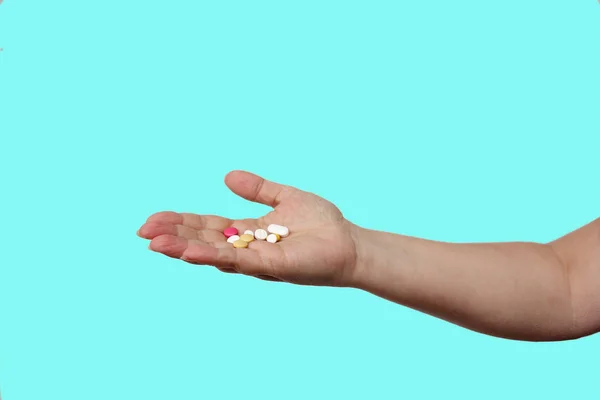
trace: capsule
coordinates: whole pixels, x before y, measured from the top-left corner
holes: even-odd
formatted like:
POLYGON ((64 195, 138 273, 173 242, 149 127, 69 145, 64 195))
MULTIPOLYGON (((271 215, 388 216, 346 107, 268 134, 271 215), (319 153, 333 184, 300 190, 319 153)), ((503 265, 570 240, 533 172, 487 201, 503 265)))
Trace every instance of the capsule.
POLYGON ((270 233, 279 235, 281 237, 285 237, 289 235, 289 230, 287 227, 275 224, 270 224, 266 230, 270 233))

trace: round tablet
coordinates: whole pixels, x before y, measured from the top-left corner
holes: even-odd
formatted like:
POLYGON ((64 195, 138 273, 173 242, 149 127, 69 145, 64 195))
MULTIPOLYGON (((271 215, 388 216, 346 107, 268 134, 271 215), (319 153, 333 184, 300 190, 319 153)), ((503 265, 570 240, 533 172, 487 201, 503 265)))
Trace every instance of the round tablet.
POLYGON ((238 240, 234 242, 233 245, 236 248, 244 248, 248 247, 248 242, 247 242, 243 240, 238 240))
POLYGON ((234 235, 236 235, 238 234, 238 230, 234 227, 228 227, 230 228, 226 228, 223 233, 228 238, 234 235))
POLYGON ((269 234, 266 239, 269 243, 275 243, 279 241, 280 239, 280 235, 273 233, 271 234, 269 234))
POLYGON ((242 240, 249 243, 250 242, 254 240, 254 235, 244 234, 240 236, 240 240, 242 240))
POLYGON ((232 235, 234 236, 230 236, 227 240, 228 243, 233 243, 238 240, 240 240, 240 236, 236 235, 232 235))
POLYGON ((268 234, 268 233, 266 230, 262 229, 257 229, 254 234, 255 238, 259 240, 264 240, 267 238, 268 234))

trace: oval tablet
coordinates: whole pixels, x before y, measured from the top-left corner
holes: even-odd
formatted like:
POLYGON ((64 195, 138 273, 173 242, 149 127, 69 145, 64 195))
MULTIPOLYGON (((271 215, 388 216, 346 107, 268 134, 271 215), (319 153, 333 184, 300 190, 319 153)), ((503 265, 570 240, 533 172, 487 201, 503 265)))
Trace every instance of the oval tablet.
POLYGON ((233 245, 236 248, 244 248, 248 247, 248 243, 246 241, 242 240, 238 240, 234 242, 233 245))
POLYGON ((268 233, 266 230, 262 229, 257 229, 254 235, 256 239, 260 240, 264 240, 267 238, 268 234, 268 233))
POLYGON ((249 243, 250 242, 254 240, 254 235, 244 234, 240 236, 240 240, 244 241, 249 243))
POLYGON ((269 243, 275 243, 279 241, 280 239, 280 235, 273 233, 271 234, 269 234, 266 239, 269 243))
POLYGON ((238 234, 238 230, 234 227, 228 227, 230 228, 226 228, 223 233, 228 238, 234 235, 236 235, 238 234))
POLYGON ((230 236, 227 240, 228 243, 233 243, 238 240, 240 240, 240 236, 236 235, 232 235, 234 236, 230 236))
POLYGON ((281 237, 285 237, 289 235, 289 230, 287 227, 275 224, 270 224, 267 229, 268 232, 271 233, 277 234, 281 237))

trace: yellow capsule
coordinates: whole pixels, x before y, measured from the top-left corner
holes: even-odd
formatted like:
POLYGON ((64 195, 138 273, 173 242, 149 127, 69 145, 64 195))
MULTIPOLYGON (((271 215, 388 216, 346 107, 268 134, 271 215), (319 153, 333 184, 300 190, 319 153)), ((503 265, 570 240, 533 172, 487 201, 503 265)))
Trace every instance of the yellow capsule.
POLYGON ((240 239, 234 242, 233 245, 236 248, 244 248, 248 247, 248 242, 244 241, 240 239))
POLYGON ((248 243, 254 240, 254 236, 249 234, 244 234, 240 236, 240 240, 241 240, 248 243))

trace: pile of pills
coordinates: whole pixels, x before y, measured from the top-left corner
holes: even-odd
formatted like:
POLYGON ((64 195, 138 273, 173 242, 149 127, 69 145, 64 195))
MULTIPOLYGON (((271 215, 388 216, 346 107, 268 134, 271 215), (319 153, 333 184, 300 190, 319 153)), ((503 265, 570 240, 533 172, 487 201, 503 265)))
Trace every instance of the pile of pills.
POLYGON ((270 243, 276 243, 289 235, 289 229, 285 226, 274 224, 270 224, 266 230, 262 229, 257 229, 256 231, 246 230, 243 234, 239 235, 239 231, 234 227, 226 228, 223 233, 227 239, 227 242, 232 244, 236 248, 244 248, 248 247, 248 244, 254 240, 265 240, 270 243))

